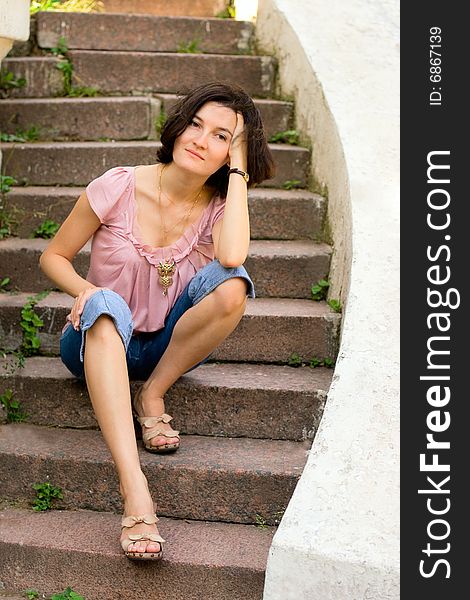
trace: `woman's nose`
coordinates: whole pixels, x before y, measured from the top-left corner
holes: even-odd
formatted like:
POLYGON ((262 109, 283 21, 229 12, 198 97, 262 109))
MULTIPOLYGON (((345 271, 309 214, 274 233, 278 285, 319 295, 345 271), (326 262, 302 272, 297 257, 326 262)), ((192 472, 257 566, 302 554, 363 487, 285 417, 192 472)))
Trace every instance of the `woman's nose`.
POLYGON ((208 134, 204 132, 200 131, 196 137, 194 139, 195 143, 199 146, 205 148, 207 145, 207 138, 208 134))

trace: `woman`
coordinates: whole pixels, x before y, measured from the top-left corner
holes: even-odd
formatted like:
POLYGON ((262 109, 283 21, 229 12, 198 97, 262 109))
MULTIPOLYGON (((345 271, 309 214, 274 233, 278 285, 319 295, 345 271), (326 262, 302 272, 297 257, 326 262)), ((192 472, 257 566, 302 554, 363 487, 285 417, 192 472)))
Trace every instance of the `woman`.
POLYGON ((131 559, 160 559, 163 541, 156 526, 158 520, 138 455, 132 412, 141 425, 144 448, 152 452, 176 451, 180 443, 179 433, 170 426, 171 417, 165 413, 164 394, 179 377, 206 361, 214 349, 233 331, 244 313, 247 295, 255 297, 254 285, 244 267, 250 241, 247 187, 273 176, 273 162, 258 110, 249 96, 240 88, 215 81, 193 89, 175 104, 164 126, 156 164, 133 167, 113 167, 91 182, 41 256, 40 265, 45 274, 62 290, 75 298, 60 340, 61 359, 75 376, 85 379, 96 417, 117 469, 124 506, 121 541, 124 552, 131 559), (86 280, 79 276, 70 263, 89 238, 93 237, 89 271, 86 280), (129 378, 144 381, 131 405, 129 378))

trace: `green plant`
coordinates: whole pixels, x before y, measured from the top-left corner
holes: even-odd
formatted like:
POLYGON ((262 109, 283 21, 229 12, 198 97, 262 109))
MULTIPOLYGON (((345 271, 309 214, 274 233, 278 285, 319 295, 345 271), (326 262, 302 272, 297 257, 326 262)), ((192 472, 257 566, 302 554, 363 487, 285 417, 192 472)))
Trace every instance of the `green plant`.
POLYGON ((63 499, 63 495, 62 490, 58 487, 53 485, 48 482, 43 483, 33 484, 33 489, 36 490, 36 498, 33 503, 33 510, 37 511, 41 511, 50 510, 52 507, 52 503, 54 499, 63 499))
POLYGON ((309 364, 310 367, 313 368, 317 367, 322 365, 322 360, 317 357, 312 357, 309 364))
POLYGON ((300 367, 302 364, 303 360, 301 356, 296 352, 295 352, 290 355, 290 356, 288 360, 288 365, 294 367, 300 367))
POLYGON ((11 281, 9 277, 5 277, 1 280, 0 281, 0 293, 4 293, 8 292, 7 287, 10 283, 10 281, 11 281))
POLYGON ((178 45, 177 52, 180 53, 200 53, 201 51, 199 47, 200 41, 201 40, 197 39, 186 43, 186 44, 182 42, 178 45))
POLYGON ((339 300, 335 299, 331 299, 327 301, 327 303, 334 312, 340 313, 342 310, 341 305, 339 300))
POLYGON ((255 521, 256 525, 255 526, 263 529, 267 527, 267 523, 265 518, 261 515, 260 514, 256 514, 255 517, 255 521))
POLYGON ((73 86, 67 95, 70 97, 94 97, 101 94, 97 88, 86 86, 73 86))
POLYGON ((27 417, 26 413, 22 412, 22 408, 20 402, 17 400, 13 399, 13 393, 12 389, 8 388, 0 397, 0 403, 4 408, 6 412, 6 418, 9 423, 17 422, 21 422, 25 421, 27 417))
POLYGON ((23 592, 25 595, 26 593, 26 598, 29 600, 34 600, 38 598, 39 598, 39 592, 36 590, 32 589, 28 589, 23 592))
POLYGON ((299 180, 287 180, 282 184, 282 188, 288 190, 289 190, 300 187, 301 183, 301 181, 299 180))
POLYGON ((103 8, 103 3, 98 0, 32 0, 30 7, 30 15, 34 14, 40 11, 52 11, 56 10, 68 12, 90 12, 95 11, 100 12, 103 8))
POLYGON ((167 117, 163 108, 162 106, 159 116, 155 119, 154 123, 155 129, 158 137, 160 137, 161 133, 161 132, 166 121, 167 117))
POLYGON ((330 284, 327 280, 321 279, 315 284, 311 286, 312 299, 316 301, 320 301, 325 299, 327 295, 328 289, 330 284))
POLYGON ((37 334, 39 330, 44 324, 42 320, 36 313, 34 309, 35 304, 44 298, 49 293, 49 290, 43 291, 33 297, 28 297, 28 302, 22 307, 20 325, 23 331, 23 340, 20 349, 23 356, 31 356, 38 353, 41 343, 37 334))
POLYGON ((8 96, 8 93, 11 89, 16 88, 24 87, 26 84, 26 79, 23 77, 18 78, 11 72, 7 70, 2 68, 0 71, 0 97, 5 98, 8 96))
POLYGON ((22 142, 35 141, 39 138, 40 131, 37 127, 32 126, 26 131, 18 130, 14 133, 16 134, 0 133, 0 141, 5 142, 22 142))
POLYGON ((310 361, 309 365, 311 368, 315 368, 321 366, 328 367, 326 368, 331 368, 334 366, 334 362, 331 358, 327 357, 323 359, 319 359, 318 357, 312 357, 310 361))
POLYGON ((50 600, 85 600, 85 598, 81 595, 75 592, 69 587, 67 587, 63 592, 55 594, 52 595, 50 600))
POLYGON ((283 143, 295 145, 299 145, 299 133, 295 130, 289 130, 285 131, 279 132, 270 137, 269 142, 272 143, 283 143))
POLYGON ((225 9, 214 15, 218 18, 235 18, 236 14, 235 4, 235 0, 229 0, 225 9))
POLYGON ((49 239, 53 237, 57 232, 60 227, 60 225, 51 219, 47 219, 42 223, 35 229, 31 235, 32 238, 40 238, 49 239))
POLYGON ((16 222, 11 215, 7 207, 7 194, 10 190, 12 185, 18 182, 13 177, 5 175, 0 175, 0 240, 5 238, 13 234, 13 229, 16 222))

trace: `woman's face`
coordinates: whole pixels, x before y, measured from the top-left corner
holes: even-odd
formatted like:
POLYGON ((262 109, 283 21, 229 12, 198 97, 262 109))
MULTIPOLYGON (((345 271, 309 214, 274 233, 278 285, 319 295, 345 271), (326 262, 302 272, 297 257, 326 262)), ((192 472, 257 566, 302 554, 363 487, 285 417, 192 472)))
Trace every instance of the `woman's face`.
POLYGON ((231 109, 212 101, 206 103, 199 109, 186 129, 176 138, 173 153, 173 160, 178 166, 194 173, 208 177, 229 161, 228 151, 237 120, 236 113, 231 109))

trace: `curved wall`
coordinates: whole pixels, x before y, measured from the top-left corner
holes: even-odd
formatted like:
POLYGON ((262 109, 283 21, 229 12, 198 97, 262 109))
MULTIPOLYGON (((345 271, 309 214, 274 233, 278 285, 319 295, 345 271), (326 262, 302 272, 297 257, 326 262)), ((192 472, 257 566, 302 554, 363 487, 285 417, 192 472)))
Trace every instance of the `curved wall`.
POLYGON ((341 346, 323 418, 299 483, 273 540, 268 563, 264 600, 320 600, 399 599, 399 218, 399 86, 398 3, 393 0, 309 0, 260 0, 257 23, 260 50, 275 54, 279 60, 279 94, 296 100, 296 127, 312 148, 312 184, 328 192, 328 220, 334 255, 330 277, 330 297, 341 299, 343 309, 341 346))

